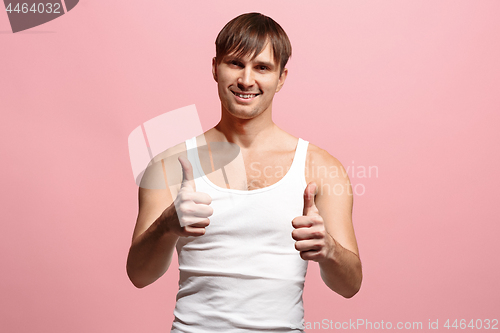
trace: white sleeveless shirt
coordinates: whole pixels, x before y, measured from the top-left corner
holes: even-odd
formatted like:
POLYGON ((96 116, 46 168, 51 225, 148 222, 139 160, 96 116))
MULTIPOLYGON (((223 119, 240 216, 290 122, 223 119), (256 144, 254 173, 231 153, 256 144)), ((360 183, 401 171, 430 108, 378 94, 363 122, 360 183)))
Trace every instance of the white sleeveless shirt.
POLYGON ((176 246, 180 271, 179 288, 171 333, 234 332, 304 332, 304 313, 302 295, 308 261, 303 261, 294 246, 295 242, 291 236, 293 229, 291 222, 295 217, 302 215, 304 202, 303 195, 306 186, 305 165, 308 142, 299 138, 291 167, 282 179, 270 186, 249 191, 222 188, 212 183, 203 172, 198 155, 196 137, 186 141, 189 160, 193 166, 196 190, 211 195, 213 212, 204 236, 196 237, 180 237, 176 246))

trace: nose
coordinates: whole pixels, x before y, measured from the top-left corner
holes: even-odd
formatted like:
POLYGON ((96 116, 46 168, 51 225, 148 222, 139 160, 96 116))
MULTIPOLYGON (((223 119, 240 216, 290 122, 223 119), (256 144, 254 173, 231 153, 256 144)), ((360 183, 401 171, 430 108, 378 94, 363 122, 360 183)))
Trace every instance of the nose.
POLYGON ((247 67, 245 67, 240 73, 240 75, 237 82, 238 82, 238 87, 243 90, 246 90, 251 87, 255 84, 253 72, 251 68, 247 67))

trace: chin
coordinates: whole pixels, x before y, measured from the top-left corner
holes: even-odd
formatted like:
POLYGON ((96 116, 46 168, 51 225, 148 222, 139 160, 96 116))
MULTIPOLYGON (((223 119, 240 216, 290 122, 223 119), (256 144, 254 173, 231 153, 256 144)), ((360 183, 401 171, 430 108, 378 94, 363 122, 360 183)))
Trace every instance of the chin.
POLYGON ((242 119, 250 119, 254 118, 263 112, 258 108, 254 108, 242 107, 238 105, 233 105, 229 107, 224 108, 226 109, 228 113, 237 118, 242 119))
POLYGON ((257 110, 245 111, 247 110, 230 110, 229 112, 234 116, 241 119, 252 119, 256 117, 262 113, 261 111, 257 110))

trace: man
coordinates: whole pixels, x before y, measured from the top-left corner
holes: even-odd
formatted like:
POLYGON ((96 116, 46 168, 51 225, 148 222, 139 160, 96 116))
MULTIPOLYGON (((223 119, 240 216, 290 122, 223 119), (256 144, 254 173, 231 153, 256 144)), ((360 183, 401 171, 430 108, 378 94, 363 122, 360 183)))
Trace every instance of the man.
POLYGON ((340 162, 325 151, 280 129, 272 120, 272 103, 274 96, 284 85, 288 72, 285 66, 291 53, 291 45, 283 29, 270 18, 258 13, 239 15, 222 29, 216 40, 216 56, 213 60, 212 69, 221 102, 221 120, 216 126, 203 134, 169 149, 154 160, 163 162, 153 164, 145 177, 162 174, 167 185, 165 189, 148 189, 141 186, 139 193, 139 212, 127 263, 127 272, 134 285, 141 288, 161 277, 168 268, 176 247, 179 258, 180 280, 172 332, 252 332, 261 331, 304 332, 302 293, 308 259, 319 263, 322 279, 329 288, 348 299, 358 292, 363 277, 351 218, 352 208, 352 192, 348 177, 340 162), (236 144, 240 150, 240 169, 244 169, 244 177, 222 177, 202 166, 201 160, 213 160, 217 154, 211 148, 214 142, 236 144), (183 152, 174 165, 166 158, 183 152), (200 148, 206 142, 209 151, 200 148))

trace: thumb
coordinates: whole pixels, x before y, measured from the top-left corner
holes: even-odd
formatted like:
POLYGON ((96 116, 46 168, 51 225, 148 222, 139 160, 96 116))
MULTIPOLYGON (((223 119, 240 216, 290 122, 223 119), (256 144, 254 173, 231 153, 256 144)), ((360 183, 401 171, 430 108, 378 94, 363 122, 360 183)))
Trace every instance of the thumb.
POLYGON ((318 211, 314 201, 315 196, 317 187, 316 183, 312 182, 310 182, 307 186, 304 191, 304 202, 303 215, 306 216, 311 214, 312 213, 316 214, 318 211))
POLYGON ((196 188, 194 180, 193 170, 192 166, 190 162, 187 158, 183 156, 179 156, 178 159, 181 165, 183 177, 182 178, 181 188, 186 187, 191 187, 196 192, 196 188))

